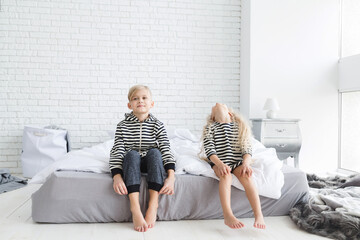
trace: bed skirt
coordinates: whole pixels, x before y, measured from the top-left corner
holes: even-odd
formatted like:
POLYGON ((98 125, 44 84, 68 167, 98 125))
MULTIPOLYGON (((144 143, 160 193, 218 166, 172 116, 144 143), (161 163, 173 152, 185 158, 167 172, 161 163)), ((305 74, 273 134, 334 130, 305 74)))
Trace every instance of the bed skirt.
MULTIPOLYGON (((32 194, 32 219, 36 222, 50 223, 107 222, 125 222, 132 221, 128 196, 122 196, 115 193, 112 187, 112 179, 110 174, 104 174, 84 172, 64 171, 57 171, 52 174, 36 193, 32 194)), ((176 175, 175 188, 175 194, 170 196, 160 194, 157 220, 222 219, 223 215, 218 192, 218 180, 206 177, 186 174, 184 175, 176 175)), ((307 199, 309 190, 305 173, 295 168, 284 165, 282 169, 285 183, 281 191, 282 195, 278 200, 260 196, 261 205, 264 216, 275 216, 288 215, 290 209, 297 203, 307 199)), ((253 217, 253 213, 244 191, 232 187, 231 202, 234 215, 239 218, 253 217)), ((145 213, 149 196, 144 176, 140 186, 140 200, 141 210, 145 213)))

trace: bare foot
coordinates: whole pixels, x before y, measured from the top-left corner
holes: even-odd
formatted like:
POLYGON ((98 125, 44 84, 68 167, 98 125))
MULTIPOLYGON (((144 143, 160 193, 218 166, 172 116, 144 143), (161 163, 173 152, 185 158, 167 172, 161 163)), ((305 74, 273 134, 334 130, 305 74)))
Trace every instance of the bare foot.
POLYGON ((238 229, 244 227, 244 224, 237 219, 234 215, 229 215, 231 216, 224 216, 224 221, 226 225, 233 229, 238 229))
POLYGON ((262 215, 261 216, 255 217, 255 221, 253 226, 256 228, 263 229, 267 228, 266 227, 264 219, 262 215))
POLYGON ((141 212, 136 212, 138 213, 132 213, 132 214, 134 229, 139 232, 146 232, 148 229, 148 225, 143 216, 141 212))
POLYGON ((147 221, 148 227, 149 228, 153 228, 155 224, 157 215, 157 208, 148 208, 146 212, 145 219, 146 223, 147 221))

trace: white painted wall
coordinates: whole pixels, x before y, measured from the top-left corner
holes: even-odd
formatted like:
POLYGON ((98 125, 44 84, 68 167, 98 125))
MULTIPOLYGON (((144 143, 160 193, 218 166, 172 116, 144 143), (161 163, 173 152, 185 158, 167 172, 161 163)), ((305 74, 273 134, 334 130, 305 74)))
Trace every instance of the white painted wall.
POLYGON ((342 7, 341 32, 342 30, 341 49, 341 56, 342 58, 355 55, 360 54, 360 30, 359 26, 360 18, 360 0, 341 0, 342 7))
POLYGON ((211 1, 197 0, 93 0, 55 0, 47 1, 25 0, 1 0, 0 25, 0 168, 10 168, 12 172, 21 173, 20 157, 23 126, 28 124, 44 126, 52 123, 70 130, 72 145, 75 149, 96 144, 107 139, 107 130, 114 130, 118 122, 123 119, 124 113, 130 111, 126 108, 128 87, 135 84, 146 84, 152 89, 155 102, 153 113, 169 127, 185 127, 196 132, 200 132, 214 102, 223 102, 238 110, 240 99, 240 0, 215 0, 211 1))
POLYGON ((241 75, 247 74, 250 78, 241 80, 241 87, 244 82, 249 82, 249 97, 241 95, 241 108, 249 108, 249 118, 265 117, 265 113, 262 109, 267 97, 277 97, 281 109, 278 115, 281 118, 297 118, 301 119, 300 127, 302 132, 303 142, 300 154, 300 168, 308 172, 320 172, 337 169, 338 153, 338 117, 337 70, 339 38, 339 12, 340 6, 338 0, 250 0, 242 0, 242 11, 249 11, 248 18, 242 18, 242 25, 248 25, 249 32, 242 31, 242 38, 250 38, 245 46, 246 41, 242 41, 242 54, 244 48, 250 48, 248 55, 249 67, 245 69, 242 64, 241 75))
POLYGON ((106 139, 106 130, 112 130, 126 111, 126 95, 128 87, 137 83, 148 84, 153 90, 157 106, 153 112, 168 126, 189 128, 194 131, 199 131, 212 103, 218 101, 227 103, 236 109, 241 95, 241 110, 250 117, 264 117, 262 106, 268 96, 278 97, 281 109, 279 117, 302 118, 303 146, 300 155, 300 165, 302 169, 312 171, 336 168, 337 158, 337 99, 336 66, 338 55, 338 0, 250 0, 242 0, 242 21, 248 18, 248 22, 241 23, 242 35, 241 51, 246 50, 241 57, 241 81, 239 85, 240 51, 240 0, 223 0, 205 1, 201 0, 161 1, 140 0, 124 1, 109 1, 67 0, 42 1, 2 0, 0 21, 0 168, 11 168, 11 172, 21 172, 20 158, 22 129, 25 124, 57 124, 69 129, 72 135, 73 147, 78 148, 95 144, 106 139))

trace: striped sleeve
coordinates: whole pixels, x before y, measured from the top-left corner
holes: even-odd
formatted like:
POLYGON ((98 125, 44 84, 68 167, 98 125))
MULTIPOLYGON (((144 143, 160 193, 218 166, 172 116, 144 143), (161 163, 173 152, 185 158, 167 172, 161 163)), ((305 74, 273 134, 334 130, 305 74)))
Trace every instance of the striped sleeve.
POLYGON ((170 148, 170 144, 165 127, 164 126, 160 121, 157 121, 157 128, 156 141, 157 139, 159 149, 162 155, 162 159, 164 167, 166 171, 170 169, 176 170, 175 169, 175 160, 170 148))
POLYGON ((110 153, 109 167, 111 172, 113 178, 116 174, 123 174, 122 169, 123 160, 125 153, 125 148, 123 138, 121 132, 121 123, 118 123, 115 135, 114 145, 110 153))
POLYGON ((249 138, 247 138, 242 145, 240 151, 241 149, 241 154, 242 158, 245 154, 249 154, 252 155, 252 148, 251 143, 249 138))
POLYGON ((204 149, 205 153, 209 160, 211 155, 216 155, 215 145, 214 141, 214 137, 212 129, 212 124, 211 126, 210 124, 206 126, 205 131, 203 142, 204 144, 204 149))

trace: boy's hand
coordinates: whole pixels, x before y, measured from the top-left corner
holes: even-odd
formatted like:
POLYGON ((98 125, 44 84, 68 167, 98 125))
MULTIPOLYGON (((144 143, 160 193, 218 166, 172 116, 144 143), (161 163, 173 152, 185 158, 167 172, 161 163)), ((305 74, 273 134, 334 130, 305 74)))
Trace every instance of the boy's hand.
POLYGON ((223 176, 231 173, 231 168, 227 165, 221 162, 220 164, 216 165, 218 169, 221 176, 223 176))
POLYGON ((175 180, 174 171, 170 169, 169 171, 168 169, 168 177, 165 179, 164 184, 160 191, 159 190, 159 194, 173 195, 174 193, 174 184, 175 180))
POLYGON ((115 192, 121 195, 125 195, 128 194, 126 186, 120 174, 118 174, 113 177, 113 187, 115 192))

